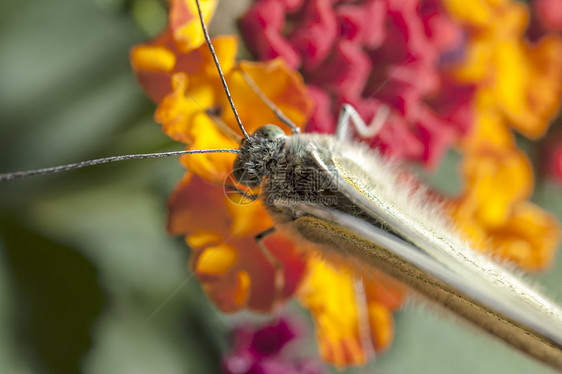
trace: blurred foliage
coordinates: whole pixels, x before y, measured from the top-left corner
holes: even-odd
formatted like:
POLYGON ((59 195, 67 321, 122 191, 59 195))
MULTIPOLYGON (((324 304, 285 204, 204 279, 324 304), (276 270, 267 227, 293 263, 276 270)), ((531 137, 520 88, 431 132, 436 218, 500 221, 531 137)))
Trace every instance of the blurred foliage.
POLYGON ((90 329, 95 319, 101 312, 105 302, 103 293, 97 281, 97 271, 79 252, 54 242, 14 222, 3 222, 7 265, 14 270, 13 275, 16 288, 15 302, 16 308, 22 312, 15 316, 16 325, 21 334, 22 343, 28 342, 33 358, 44 365, 51 372, 70 372, 79 367, 81 357, 86 353, 91 344, 90 329), (57 359, 66 356, 65 360, 57 359))
MULTIPOLYGON (((171 238, 165 232, 167 196, 184 172, 175 159, 133 161, 0 184, 0 373, 152 373, 219 372, 221 354, 227 347, 227 327, 242 317, 221 317, 205 299, 196 281, 190 277, 186 267, 188 251, 182 240, 171 238)), ((164 2, 156 0, 79 0, 25 1, 5 0, 0 3, 0 171, 8 171, 42 167, 113 155, 181 149, 167 138, 152 120, 153 106, 138 89, 128 62, 129 47, 155 34, 165 21, 164 2)), ((410 307, 398 314, 396 341, 392 349, 368 367, 389 372, 475 373, 480 372, 547 372, 543 367, 485 336, 476 335, 425 308, 410 307)), ((535 200, 562 218, 561 187, 539 181, 535 200)), ((455 191, 455 155, 451 153, 437 175, 427 178, 447 191, 455 191)), ((554 271, 540 278, 550 293, 562 300, 561 256, 554 271)), ((349 369, 356 374, 365 370, 349 369)))
MULTIPOLYGON (((1 305, 1 372, 39 372, 53 373, 92 372, 154 372, 173 373, 218 371, 224 328, 213 308, 206 302, 196 282, 190 278, 186 268, 187 250, 181 241, 168 237, 165 231, 165 198, 184 171, 174 159, 103 166, 69 173, 18 181, 0 186, 0 266, 2 270, 1 305), (169 295, 177 288, 178 295, 164 304, 169 295)), ((162 134, 151 118, 154 107, 138 89, 128 62, 129 47, 149 37, 137 23, 137 2, 80 1, 59 0, 53 1, 2 2, 0 77, 3 87, 0 93, 0 166, 2 170, 28 169, 112 155, 182 149, 162 134)))

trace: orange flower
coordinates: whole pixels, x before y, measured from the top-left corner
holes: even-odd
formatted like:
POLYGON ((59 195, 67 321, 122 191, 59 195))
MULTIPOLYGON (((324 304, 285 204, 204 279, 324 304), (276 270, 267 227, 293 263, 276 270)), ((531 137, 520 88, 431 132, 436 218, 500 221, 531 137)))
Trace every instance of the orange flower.
POLYGON ((394 333, 392 312, 402 306, 407 288, 377 271, 360 277, 342 266, 337 269, 316 258, 311 258, 308 263, 307 277, 299 291, 299 299, 302 305, 311 310, 317 327, 316 331, 320 353, 323 359, 339 367, 351 364, 361 364, 365 362, 368 354, 371 350, 380 351, 390 346, 394 333))
POLYGON ((539 270, 548 266, 553 258, 559 236, 558 224, 555 218, 528 201, 534 186, 534 179, 530 164, 525 155, 515 147, 515 143, 510 127, 530 137, 538 137, 546 131, 550 119, 558 109, 562 92, 562 38, 550 34, 535 44, 524 40, 524 30, 528 21, 528 10, 524 4, 508 0, 481 0, 466 2, 455 0, 443 1, 453 16, 466 25, 469 35, 467 57, 455 71, 457 78, 464 82, 477 84, 476 101, 477 117, 471 132, 462 145, 465 155, 462 166, 465 183, 464 191, 452 206, 453 216, 461 230, 476 243, 481 243, 481 249, 506 259, 528 270, 539 270))
POLYGON ((302 305, 311 310, 315 319, 317 339, 319 343, 319 351, 324 359, 340 367, 350 363, 357 364, 365 362, 366 358, 362 340, 360 335, 359 306, 356 293, 354 277, 351 273, 347 273, 341 269, 336 270, 319 259, 311 258, 309 262, 308 278, 300 291, 300 298, 302 305))
MULTIPOLYGON (((195 2, 191 0, 170 0, 169 24, 172 32, 173 38, 178 48, 182 53, 186 53, 198 47, 204 43, 204 36, 199 21, 197 8, 195 2)), ((204 22, 207 24, 212 17, 217 6, 219 0, 200 0, 201 8, 203 14, 204 22)))
POLYGON ((548 266, 552 260, 560 233, 556 219, 537 206, 527 201, 533 189, 533 179, 531 167, 525 156, 515 148, 486 148, 482 147, 479 152, 468 152, 463 162, 463 172, 466 182, 464 193, 455 201, 453 215, 461 230, 476 243, 483 243, 480 249, 490 251, 494 255, 509 260, 528 270, 539 270, 548 266))
MULTIPOLYGON (((149 97, 155 102, 160 102, 172 89, 172 74, 179 72, 193 74, 200 71, 201 67, 212 67, 206 62, 212 57, 206 48, 199 48, 205 42, 199 22, 195 3, 190 0, 170 0, 169 28, 149 43, 138 45, 131 50, 130 57, 131 64, 139 82, 149 97), (189 52, 199 49, 194 55, 189 52)), ((227 53, 236 53, 235 43, 225 43, 214 41, 217 54, 221 55, 223 63, 234 62, 234 56, 223 56, 227 53), (224 44, 225 50, 221 48, 224 44)), ((219 0, 202 0, 201 3, 203 15, 206 22, 211 18, 219 0)), ((207 70, 211 77, 216 77, 216 72, 212 70, 207 70)), ((223 68, 230 68, 226 64, 223 68)))
POLYGON ((456 0, 445 0, 444 2, 451 14, 467 27, 470 36, 465 59, 455 72, 458 79, 466 83, 476 83, 480 89, 478 94, 481 110, 483 101, 487 101, 486 110, 492 109, 506 118, 510 125, 527 136, 536 137, 544 134, 550 120, 559 108, 562 91, 562 38, 554 34, 548 35, 535 43, 525 40, 524 35, 525 28, 529 20, 529 10, 523 3, 509 0, 494 1, 488 0, 480 0, 468 2, 456 0))
MULTIPOLYGON (((181 161, 190 171, 171 196, 169 229, 172 233, 186 235, 187 242, 194 250, 191 261, 191 266, 210 298, 225 312, 233 312, 245 307, 263 311, 271 310, 275 304, 293 293, 300 280, 304 267, 304 258, 295 251, 295 246, 280 234, 269 235, 263 243, 282 265, 284 284, 280 295, 276 295, 275 265, 259 247, 254 237, 274 225, 259 202, 249 204, 239 196, 225 194, 223 185, 231 172, 235 155, 229 154, 205 154, 182 157, 181 161)), ((214 65, 206 46, 202 46, 181 57, 187 62, 191 59, 200 64, 193 63, 190 73, 178 72, 172 75, 172 91, 163 98, 155 114, 155 119, 163 124, 164 131, 172 138, 187 143, 189 149, 236 148, 238 143, 225 134, 238 132, 232 113, 222 108, 228 108, 214 65), (219 125, 209 116, 209 112, 221 113, 219 125)), ((265 104, 257 101, 256 97, 242 77, 242 70, 256 81, 273 81, 273 77, 282 77, 275 80, 276 86, 264 91, 282 107, 291 106, 294 120, 300 123, 305 121, 310 106, 303 94, 302 84, 294 73, 290 72, 282 62, 276 61, 266 64, 241 63, 235 66, 236 39, 232 37, 214 38, 214 43, 228 83, 235 97, 239 97, 238 106, 247 131, 252 132, 267 121, 280 124, 265 104)))
POLYGON ((276 284, 274 265, 259 247, 254 239, 254 235, 272 226, 272 222, 268 218, 259 202, 245 206, 247 213, 246 218, 252 217, 252 232, 248 233, 244 229, 234 223, 235 219, 228 211, 238 209, 225 194, 221 186, 208 182, 194 174, 188 173, 174 191, 169 202, 170 213, 168 227, 169 232, 176 235, 185 235, 187 242, 193 250, 190 262, 190 267, 200 281, 206 293, 215 303, 219 309, 225 312, 235 312, 243 308, 248 308, 260 311, 271 311, 274 305, 293 294, 304 272, 305 264, 302 254, 298 253, 291 241, 278 233, 265 237, 264 244, 282 265, 283 279, 290 280, 283 283, 280 295, 275 296, 276 284))
POLYGON ((140 45, 133 48, 130 53, 130 60, 137 79, 147 95, 155 102, 159 102, 172 88, 171 84, 170 75, 175 69, 177 62, 176 49, 169 31, 162 34, 148 44, 140 45))
MULTIPOLYGON (((244 308, 265 312, 270 311, 301 288, 306 291, 299 293, 302 303, 310 308, 318 327, 318 338, 323 358, 336 364, 363 363, 367 356, 360 338, 360 331, 366 330, 371 346, 378 350, 386 348, 390 344, 393 334, 392 311, 401 305, 404 290, 388 280, 392 287, 385 286, 379 275, 359 282, 363 291, 356 295, 354 275, 349 272, 328 270, 328 266, 306 255, 311 250, 296 244, 283 233, 277 232, 264 238, 262 242, 267 252, 256 243, 255 236, 274 225, 259 201, 250 204, 238 194, 225 194, 223 183, 232 183, 230 175, 234 158, 233 154, 201 154, 181 157, 181 162, 189 170, 170 197, 168 232, 184 236, 192 251, 190 266, 209 298, 224 312, 234 312, 244 308), (338 310, 345 295, 346 311, 338 310), (381 287, 397 294, 381 293, 381 287), (360 309, 364 309, 363 317, 356 312, 360 309)), ((133 49, 131 59, 140 82, 151 97, 159 103, 155 118, 171 138, 186 143, 189 149, 236 148, 240 135, 206 45, 196 45, 199 36, 190 34, 200 29, 184 23, 180 28, 172 22, 170 30, 152 42, 133 49), (218 121, 211 118, 209 114, 217 115, 218 121)), ((243 72, 251 77, 270 100, 300 127, 306 123, 311 112, 311 102, 308 98, 301 77, 278 59, 266 63, 236 62, 236 37, 222 36, 212 40, 243 124, 249 133, 268 123, 276 124, 287 130, 244 80, 243 72)), ((172 11, 186 10, 181 0, 172 3, 172 11)), ((193 19, 184 15, 182 19, 193 19)))

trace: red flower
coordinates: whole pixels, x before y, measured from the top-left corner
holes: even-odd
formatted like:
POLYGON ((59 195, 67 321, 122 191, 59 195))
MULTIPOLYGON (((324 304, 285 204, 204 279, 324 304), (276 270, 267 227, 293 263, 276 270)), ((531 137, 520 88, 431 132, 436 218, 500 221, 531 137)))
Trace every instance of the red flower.
POLYGON ((421 161, 430 167, 437 164, 446 150, 466 132, 472 122, 472 87, 455 84, 448 76, 443 63, 455 58, 463 44, 462 31, 443 12, 436 1, 402 0, 366 0, 358 2, 317 0, 290 3, 273 0, 257 0, 241 21, 241 30, 249 48, 258 59, 265 60, 280 56, 291 66, 299 68, 311 90, 311 96, 315 101, 315 109, 306 131, 333 133, 341 103, 353 104, 367 123, 383 103, 393 109, 390 118, 377 136, 366 140, 390 156, 421 161), (441 100, 441 90, 456 93, 447 95, 447 101, 441 100))
POLYGON ((543 169, 549 177, 555 180, 562 185, 562 133, 558 132, 550 136, 543 150, 542 158, 544 167, 543 169))
POLYGON ((562 31, 562 0, 534 0, 533 4, 538 17, 546 27, 552 30, 562 31))

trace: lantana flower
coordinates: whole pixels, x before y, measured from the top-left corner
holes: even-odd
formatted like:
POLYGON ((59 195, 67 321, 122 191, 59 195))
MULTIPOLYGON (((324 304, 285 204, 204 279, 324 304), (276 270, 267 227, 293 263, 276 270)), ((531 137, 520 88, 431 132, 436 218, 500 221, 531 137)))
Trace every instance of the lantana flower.
MULTIPOLYGON (((235 61, 238 40, 232 36, 214 37, 213 42, 243 123, 249 133, 270 122, 288 130, 248 85, 243 76, 248 74, 266 96, 304 131, 333 132, 339 108, 344 101, 353 104, 367 122, 383 104, 391 108, 391 113, 378 136, 365 140, 389 157, 420 161, 429 168, 437 164, 448 147, 460 143, 463 154, 464 191, 452 203, 451 214, 466 237, 488 244, 498 254, 528 269, 543 269, 552 258, 559 231, 554 219, 528 200, 533 188, 533 173, 525 156, 516 148, 510 126, 534 138, 544 132, 559 103, 560 89, 555 61, 560 61, 558 37, 549 36, 533 45, 522 40, 526 8, 510 1, 475 1, 464 9, 458 1, 379 0, 349 1, 260 0, 251 7, 241 23, 248 45, 263 62, 235 61)), ((280 231, 265 237, 260 248, 254 237, 274 225, 259 201, 250 204, 242 195, 225 193, 225 184, 230 184, 234 154, 185 155, 180 161, 188 170, 169 200, 169 232, 184 236, 192 251, 190 266, 209 298, 225 313, 245 309, 269 312, 293 295, 311 312, 316 325, 319 350, 324 359, 338 366, 365 363, 371 350, 380 351, 389 347, 394 333, 392 312, 400 308, 407 291, 402 285, 379 273, 357 274, 343 267, 333 268, 280 231)), ((134 48, 130 57, 139 81, 158 106, 155 117, 170 137, 187 145, 187 149, 236 148, 239 140, 238 130, 201 32, 191 0, 173 0, 170 7, 170 28, 151 42, 134 48)), ((204 1, 205 19, 210 19, 217 0, 204 1)))
MULTIPOLYGON (((350 273, 340 274, 319 260, 304 253, 310 253, 281 232, 266 236, 262 243, 267 253, 256 243, 255 236, 274 225, 259 201, 249 204, 240 195, 225 194, 224 184, 229 182, 234 156, 226 153, 182 156, 181 161, 188 171, 170 198, 168 231, 177 235, 184 235, 192 251, 190 267, 201 283, 206 293, 222 312, 235 312, 244 308, 265 312, 274 310, 282 301, 293 295, 298 295, 304 305, 309 307, 320 327, 318 331, 319 343, 324 359, 341 366, 351 363, 364 363, 367 357, 365 335, 369 341, 368 345, 378 350, 388 347, 393 337, 392 311, 402 304, 404 288, 380 275, 373 275, 361 282, 366 298, 355 299, 356 286, 350 273), (347 313, 333 307, 340 304, 342 295, 347 295, 351 304, 347 313), (367 327, 359 319, 358 308, 366 308, 367 327)), ((174 38, 175 32, 169 29, 153 41, 132 50, 131 59, 139 80, 151 98, 159 103, 155 118, 171 138, 186 143, 189 149, 231 148, 236 147, 236 123, 229 109, 207 46, 203 44, 186 46, 186 41, 201 40, 197 35, 191 36, 183 34, 179 43, 174 38), (159 55, 164 56, 166 63, 157 63, 159 55), (218 124, 211 118, 210 113, 219 116, 218 124)), ((213 38, 213 43, 243 124, 250 133, 265 124, 272 123, 284 127, 244 80, 243 73, 248 74, 266 96, 297 125, 303 126, 309 118, 312 106, 300 76, 280 59, 259 63, 235 62, 236 37, 225 36, 213 38)), ((181 29, 199 32, 197 27, 175 25, 181 29)), ((171 6, 171 13, 186 8, 171 6)), ((199 22, 192 17, 183 17, 191 22, 199 22)))
POLYGON ((477 116, 471 132, 463 141, 462 148, 465 154, 462 165, 465 182, 464 190, 455 202, 453 215, 460 229, 472 239, 487 242, 486 250, 507 259, 528 270, 542 270, 551 263, 560 234, 558 223, 555 218, 536 205, 528 201, 534 187, 534 177, 528 158, 516 147, 511 128, 525 135, 535 138, 544 134, 552 118, 559 109, 562 90, 562 37, 548 33, 536 42, 527 41, 524 32, 529 19, 529 9, 522 3, 510 0, 462 2, 455 0, 445 0, 444 4, 453 16, 466 27, 468 37, 466 58, 454 71, 455 78, 477 86, 476 97, 477 116))
POLYGON ((306 131, 333 133, 340 108, 343 102, 352 104, 368 124, 382 104, 392 109, 387 122, 376 136, 365 140, 384 154, 395 158, 420 161, 430 167, 436 167, 447 149, 466 133, 472 122, 472 86, 452 81, 445 68, 450 62, 455 60, 464 43, 462 29, 453 22, 441 8, 438 1, 400 0, 326 1, 320 0, 298 1, 259 0, 255 2, 241 20, 241 31, 247 45, 260 61, 281 57, 292 67, 299 68, 315 102, 314 112, 306 131))
MULTIPOLYGON (((494 176, 494 183, 487 179, 502 169, 502 160, 524 159, 522 152, 516 149, 510 127, 535 138, 543 134, 559 106, 562 83, 560 38, 550 33, 534 44, 524 39, 524 32, 529 12, 525 5, 511 1, 466 1, 445 0, 441 6, 438 1, 361 1, 351 4, 344 1, 279 2, 272 0, 255 1, 242 21, 242 31, 251 50, 262 60, 282 56, 289 63, 301 69, 316 105, 310 129, 331 132, 340 102, 344 101, 354 104, 365 119, 370 119, 383 102, 394 110, 372 144, 383 152, 396 158, 423 160, 429 166, 435 165, 448 147, 461 140, 466 154, 462 167, 466 181, 464 191, 456 200, 453 215, 459 226, 475 242, 486 242, 493 251, 529 270, 543 269, 551 262, 558 239, 557 222, 552 216, 527 201, 533 188, 533 176, 526 161, 504 168, 511 172, 494 176), (516 182, 522 178, 528 178, 524 186, 516 182), (503 191, 497 201, 495 191, 503 191), (290 29, 284 24, 290 18, 290 29), (496 163, 491 169, 484 166, 496 163)), ((540 5, 539 9, 552 8, 555 0, 540 5)))
MULTIPOLYGON (((301 277, 305 267, 304 259, 292 249, 290 243, 279 234, 266 238, 264 243, 283 265, 285 283, 279 301, 275 299, 274 267, 255 242, 254 236, 271 227, 272 223, 259 201, 253 204, 237 204, 230 195, 225 194, 223 184, 231 173, 235 155, 226 154, 207 154, 183 157, 181 161, 189 171, 173 193, 170 202, 169 232, 186 236, 186 240, 193 250, 191 266, 201 281, 207 293, 222 311, 233 312, 245 307, 268 312, 278 302, 292 294, 301 277)), ((207 113, 218 108, 227 108, 226 99, 207 46, 201 45, 186 54, 176 51, 178 61, 183 61, 183 67, 176 66, 168 78, 171 82, 171 91, 161 99, 154 118, 163 125, 163 130, 174 139, 186 143, 190 149, 230 148, 237 147, 237 142, 229 138, 207 113)), ((258 64, 247 62, 235 63, 236 40, 233 36, 213 39, 215 48, 233 95, 244 99, 236 101, 243 122, 250 133, 262 125, 263 120, 273 123, 278 122, 271 111, 250 89, 241 77, 242 70, 258 82, 269 79, 285 80, 285 86, 279 85, 267 92, 272 99, 277 101, 280 109, 290 105, 287 109, 296 123, 302 123, 306 118, 309 104, 304 96, 297 76, 289 71, 281 61, 258 64), (282 95, 286 95, 286 100, 277 100, 282 95), (295 102, 295 95, 301 99, 295 102)), ((231 126, 230 131, 236 130, 232 113, 221 110, 220 122, 231 126)), ((133 65, 136 56, 151 52, 150 47, 138 47, 132 52, 133 65)))

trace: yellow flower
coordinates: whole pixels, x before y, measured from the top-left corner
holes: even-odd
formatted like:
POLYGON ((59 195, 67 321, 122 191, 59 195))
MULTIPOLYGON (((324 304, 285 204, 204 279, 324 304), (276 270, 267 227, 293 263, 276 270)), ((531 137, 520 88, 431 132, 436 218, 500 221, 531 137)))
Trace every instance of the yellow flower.
POLYGON ((307 275, 298 294, 301 304, 311 311, 317 327, 316 331, 320 354, 327 361, 339 367, 343 367, 350 364, 364 364, 371 350, 380 351, 390 346, 394 333, 392 312, 402 306, 407 288, 379 272, 373 272, 362 277, 340 265, 337 269, 316 258, 309 258, 307 275))
MULTIPOLYGON (((323 358, 339 366, 366 362, 367 351, 360 331, 365 331, 370 346, 379 351, 390 345, 393 335, 392 311, 401 306, 405 290, 380 274, 357 282, 351 272, 333 270, 321 261, 307 255, 313 250, 296 244, 286 234, 277 232, 261 241, 268 254, 256 243, 255 236, 274 225, 259 201, 250 204, 238 195, 225 194, 223 183, 234 183, 229 177, 234 159, 233 154, 205 154, 183 156, 180 161, 189 171, 175 189, 169 201, 169 232, 184 236, 192 251, 190 266, 210 299, 224 312, 235 312, 244 308, 267 312, 298 292, 301 302, 310 309, 317 324, 317 336, 323 358), (357 294, 356 282, 364 290, 357 294)), ((142 85, 159 104, 154 117, 170 137, 186 144, 189 149, 235 148, 238 142, 228 134, 240 134, 230 110, 210 54, 200 38, 198 25, 184 13, 189 11, 182 0, 172 1, 172 10, 192 23, 171 22, 170 30, 150 43, 133 49, 131 59, 142 85), (210 117, 210 112, 218 116, 219 124, 210 117), (163 58, 163 63, 154 62, 154 58, 163 58)), ((231 35, 213 38, 214 46, 243 124, 249 133, 270 122, 288 130, 244 80, 243 72, 251 77, 270 100, 297 125, 304 126, 311 112, 311 100, 307 98, 305 87, 299 75, 279 59, 264 63, 236 62, 237 39, 231 35)))
POLYGON ((562 40, 559 36, 549 35, 534 44, 524 39, 524 31, 529 19, 527 7, 522 3, 509 0, 480 0, 467 2, 455 0, 444 0, 449 12, 467 27, 469 37, 466 58, 454 71, 458 80, 477 85, 476 102, 477 114, 470 134, 462 143, 462 149, 466 153, 461 165, 465 182, 464 190, 452 206, 453 216, 462 232, 484 250, 511 261, 528 270, 539 270, 548 266, 553 257, 559 237, 559 229, 556 219, 529 201, 534 185, 534 178, 530 164, 525 155, 516 148, 511 127, 530 137, 538 137, 546 131, 549 121, 559 108, 562 91, 562 40))
POLYGON ((534 204, 527 201, 533 189, 533 181, 532 170, 526 157, 517 148, 483 147, 478 151, 468 152, 462 163, 466 184, 464 192, 453 205, 453 215, 461 231, 475 243, 479 243, 482 250, 512 262, 527 270, 540 270, 548 266, 553 258, 555 249, 559 239, 560 233, 556 219, 534 204))
MULTIPOLYGON (((255 236, 273 225, 260 202, 239 204, 242 197, 226 194, 223 186, 231 173, 235 154, 201 154, 181 157, 181 162, 189 171, 174 192, 170 200, 169 232, 186 235, 186 240, 193 250, 190 266, 197 276, 208 296, 225 312, 234 312, 246 308, 262 311, 270 311, 283 300, 291 296, 299 283, 305 268, 304 257, 283 234, 270 235, 262 242, 282 265, 283 283, 280 292, 275 288, 279 286, 275 273, 275 265, 256 243, 255 236)), ((164 131, 174 139, 186 143, 189 149, 235 148, 239 145, 226 134, 239 132, 229 108, 207 46, 203 45, 185 54, 178 53, 178 61, 182 61, 186 71, 175 72, 172 76, 172 89, 160 102, 154 118, 162 124, 164 131), (219 124, 210 117, 210 111, 219 116, 219 124)), ((270 82, 276 87, 264 90, 281 108, 291 106, 294 121, 302 124, 306 119, 311 106, 304 95, 304 87, 300 78, 280 61, 256 64, 234 62, 237 41, 235 37, 226 36, 214 38, 214 45, 228 83, 237 102, 246 131, 252 132, 267 121, 281 125, 267 106, 258 100, 242 77, 242 70, 264 88, 263 82, 270 82)))
POLYGON ((529 20, 528 9, 523 3, 509 0, 488 1, 484 0, 466 2, 455 0, 445 0, 444 3, 451 14, 469 30, 469 39, 465 58, 460 66, 455 69, 455 75, 461 82, 477 84, 480 90, 478 97, 478 102, 487 101, 490 105, 486 106, 485 111, 494 110, 507 119, 510 125, 527 136, 538 137, 544 133, 550 120, 559 108, 562 91, 562 38, 556 34, 548 35, 536 43, 525 40, 524 35, 525 28, 529 20))
MULTIPOLYGON (((199 22, 197 7, 194 1, 190 0, 170 0, 170 4, 169 21, 173 36, 179 51, 183 53, 187 53, 193 49, 198 47, 204 43, 204 38, 201 26, 199 22)), ((206 25, 212 17, 217 6, 219 0, 200 0, 201 8, 206 25)))
POLYGON ((299 293, 301 302, 306 308, 310 309, 315 319, 317 339, 319 343, 319 350, 322 357, 339 367, 349 364, 359 364, 365 362, 365 356, 359 331, 360 327, 359 320, 358 300, 356 298, 354 275, 341 269, 335 270, 320 260, 312 258, 308 262, 309 267, 308 278, 299 293))

